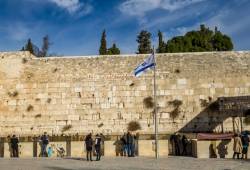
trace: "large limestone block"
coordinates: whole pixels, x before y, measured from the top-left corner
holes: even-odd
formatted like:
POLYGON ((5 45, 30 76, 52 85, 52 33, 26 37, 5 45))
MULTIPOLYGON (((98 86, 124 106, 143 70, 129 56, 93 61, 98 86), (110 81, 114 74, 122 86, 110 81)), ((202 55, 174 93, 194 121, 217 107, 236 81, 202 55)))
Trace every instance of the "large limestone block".
POLYGON ((104 152, 104 156, 108 156, 108 157, 112 156, 116 156, 115 147, 115 143, 114 145, 115 141, 105 141, 104 144, 104 149, 105 147, 104 152))
POLYGON ((159 156, 168 156, 169 149, 168 148, 168 140, 159 140, 159 156))
POLYGON ((196 141, 196 146, 197 146, 196 150, 196 154, 197 158, 209 158, 210 156, 210 151, 212 150, 212 146, 215 146, 215 144, 212 144, 211 141, 196 141))
POLYGON ((4 157, 6 158, 10 158, 12 153, 10 143, 4 143, 4 157))
POLYGON ((155 150, 154 152, 155 146, 154 141, 152 140, 139 140, 138 143, 139 147, 138 145, 139 156, 148 156, 153 157, 155 154, 155 150))
POLYGON ((71 156, 74 157, 85 157, 86 155, 86 151, 85 146, 83 141, 72 141, 71 144, 71 156))
POLYGON ((33 157, 33 142, 21 142, 19 145, 19 157, 22 158, 26 158, 33 157))

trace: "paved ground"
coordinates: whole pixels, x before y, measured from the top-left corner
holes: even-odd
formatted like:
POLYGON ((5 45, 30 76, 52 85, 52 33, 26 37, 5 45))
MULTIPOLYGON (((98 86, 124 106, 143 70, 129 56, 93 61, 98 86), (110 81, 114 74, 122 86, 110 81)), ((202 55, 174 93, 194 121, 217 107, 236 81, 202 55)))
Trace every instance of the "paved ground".
POLYGON ((125 158, 118 157, 114 158, 104 158, 100 161, 87 162, 86 160, 82 159, 75 158, 61 159, 44 159, 40 158, 26 159, 0 159, 0 170, 250 170, 250 161, 235 160, 229 159, 200 159, 185 157, 177 157, 161 158, 157 160, 153 158, 138 157, 136 158, 125 158))

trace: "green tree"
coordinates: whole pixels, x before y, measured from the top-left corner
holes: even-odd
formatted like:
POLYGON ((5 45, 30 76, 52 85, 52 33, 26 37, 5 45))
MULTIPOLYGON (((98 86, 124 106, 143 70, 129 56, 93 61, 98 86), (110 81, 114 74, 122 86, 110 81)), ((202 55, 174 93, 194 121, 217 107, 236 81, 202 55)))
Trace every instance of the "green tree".
POLYGON ((111 55, 115 55, 120 54, 120 49, 115 45, 117 44, 113 43, 112 47, 108 49, 108 54, 111 55))
POLYGON ((231 50, 233 49, 233 45, 231 40, 230 37, 226 36, 228 35, 223 35, 220 31, 216 31, 212 41, 213 47, 215 51, 226 51, 231 50))
POLYGON ((151 33, 145 30, 142 30, 137 37, 138 46, 138 50, 137 53, 140 54, 148 54, 152 52, 151 45, 151 33))
POLYGON ((159 29, 158 34, 158 47, 157 51, 156 49, 157 53, 162 53, 166 52, 166 45, 164 41, 163 40, 163 35, 161 31, 159 29))
POLYGON ((34 54, 33 45, 30 38, 29 38, 26 45, 25 46, 25 51, 28 51, 32 54, 34 54))
POLYGON ((107 48, 106 35, 106 31, 104 30, 102 34, 101 40, 101 44, 99 50, 99 54, 102 55, 106 55, 107 53, 107 48))
POLYGON ((210 29, 205 27, 205 25, 200 25, 200 30, 196 31, 195 30, 187 32, 184 36, 177 36, 168 41, 166 47, 166 52, 171 52, 169 53, 176 52, 193 52, 212 51, 229 51, 233 49, 233 44, 230 37, 221 33, 221 32, 217 30, 217 26, 214 31, 210 30, 210 29))
POLYGON ((47 34, 44 38, 43 36, 43 42, 42 49, 40 53, 41 53, 40 56, 40 57, 44 57, 48 55, 48 53, 49 47, 51 43, 49 41, 49 37, 47 34))

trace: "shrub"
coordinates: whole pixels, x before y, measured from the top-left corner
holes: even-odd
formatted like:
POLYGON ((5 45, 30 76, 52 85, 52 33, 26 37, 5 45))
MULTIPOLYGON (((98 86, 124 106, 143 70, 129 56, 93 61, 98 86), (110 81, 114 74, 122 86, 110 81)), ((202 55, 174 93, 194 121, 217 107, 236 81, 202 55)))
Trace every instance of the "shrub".
POLYGON ((32 105, 28 105, 27 109, 26 109, 29 113, 29 111, 33 111, 34 109, 34 107, 32 105))
POLYGON ((136 131, 141 129, 141 126, 139 122, 135 121, 130 121, 132 122, 129 122, 127 129, 129 131, 136 131))
POLYGON ((64 132, 70 130, 72 127, 72 125, 66 125, 62 128, 62 132, 64 132))
POLYGON ((200 106, 204 108, 204 107, 208 107, 210 103, 205 99, 200 99, 200 106))
POLYGON ((50 103, 51 102, 51 98, 48 98, 47 101, 47 103, 50 103))
POLYGON ((59 69, 55 68, 52 70, 52 73, 56 73, 58 70, 59 69))
POLYGON ((12 91, 14 92, 8 92, 8 96, 10 97, 14 97, 18 96, 18 92, 16 91, 12 91))
POLYGON ((172 101, 167 102, 169 103, 168 104, 173 106, 175 108, 170 112, 170 116, 173 120, 174 122, 174 119, 178 117, 180 113, 180 106, 183 104, 181 100, 176 99, 172 101))
POLYGON ((176 74, 180 73, 180 70, 179 69, 175 69, 175 73, 178 73, 176 74))
POLYGON ((180 111, 179 107, 175 108, 170 112, 170 118, 174 119, 172 120, 174 121, 175 117, 176 118, 179 116, 180 112, 180 111))
POLYGON ((182 101, 180 100, 176 99, 172 101, 167 102, 169 103, 168 104, 173 106, 176 107, 180 107, 182 105, 182 101))
POLYGON ((105 124, 102 123, 98 124, 98 128, 99 128, 101 127, 105 124))
POLYGON ((148 98, 144 98, 143 102, 145 107, 148 108, 153 108, 154 106, 153 98, 151 97, 146 97, 148 98))
POLYGON ((35 118, 41 118, 41 114, 37 114, 36 116, 35 114, 35 118))

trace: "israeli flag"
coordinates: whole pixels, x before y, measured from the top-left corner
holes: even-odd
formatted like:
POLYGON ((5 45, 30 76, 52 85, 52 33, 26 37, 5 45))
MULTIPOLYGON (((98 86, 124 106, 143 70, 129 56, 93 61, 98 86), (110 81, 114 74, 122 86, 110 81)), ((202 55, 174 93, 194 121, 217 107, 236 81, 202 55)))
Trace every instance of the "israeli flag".
POLYGON ((144 73, 149 69, 153 68, 156 64, 155 61, 154 54, 151 55, 142 63, 137 67, 134 71, 135 76, 137 77, 144 73))

